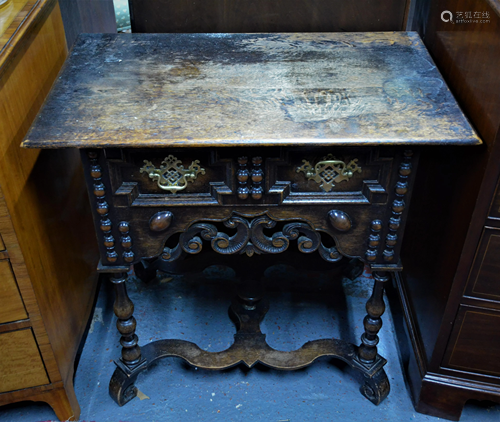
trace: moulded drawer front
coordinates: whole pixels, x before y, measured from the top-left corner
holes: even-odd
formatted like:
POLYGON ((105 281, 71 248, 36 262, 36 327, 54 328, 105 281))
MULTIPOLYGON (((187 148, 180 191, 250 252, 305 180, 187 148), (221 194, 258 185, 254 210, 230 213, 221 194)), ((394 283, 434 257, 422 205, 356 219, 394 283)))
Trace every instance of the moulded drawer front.
POLYGON ((0 323, 10 322, 29 318, 28 317, 18 289, 12 269, 8 260, 0 260, 0 323))
POLYGON ((47 384, 49 381, 33 335, 31 329, 22 330, 0 334, 0 393, 3 392, 17 390, 47 384))
POLYGON ((500 312, 481 308, 461 306, 453 330, 447 353, 444 362, 447 367, 473 372, 497 376, 500 376, 500 361, 498 358, 500 355, 500 312))

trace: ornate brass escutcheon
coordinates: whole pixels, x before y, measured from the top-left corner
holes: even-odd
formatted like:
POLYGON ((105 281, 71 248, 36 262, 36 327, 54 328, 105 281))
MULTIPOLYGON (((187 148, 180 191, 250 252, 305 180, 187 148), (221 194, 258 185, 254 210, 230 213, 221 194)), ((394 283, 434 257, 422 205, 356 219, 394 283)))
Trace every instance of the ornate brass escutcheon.
POLYGON ((309 180, 314 180, 326 192, 330 192, 334 186, 334 182, 338 183, 349 180, 355 172, 361 173, 361 168, 357 165, 358 159, 353 159, 347 164, 343 161, 337 159, 331 154, 329 154, 313 167, 307 160, 302 160, 303 165, 297 168, 296 172, 303 172, 309 180))
POLYGON ((205 174, 205 170, 199 164, 199 159, 192 162, 188 169, 185 169, 181 161, 172 155, 169 155, 163 160, 159 169, 157 169, 149 160, 144 160, 145 165, 140 170, 141 173, 146 172, 151 179, 156 180, 158 185, 161 189, 170 191, 172 193, 185 189, 187 186, 188 182, 192 182, 197 178, 198 174, 205 174))

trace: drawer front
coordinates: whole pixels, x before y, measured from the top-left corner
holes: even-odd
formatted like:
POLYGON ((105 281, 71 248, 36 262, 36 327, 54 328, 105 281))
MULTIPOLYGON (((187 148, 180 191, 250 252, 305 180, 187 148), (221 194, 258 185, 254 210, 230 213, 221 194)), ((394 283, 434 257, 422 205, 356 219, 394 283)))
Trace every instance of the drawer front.
POLYGON ((0 334, 0 392, 4 392, 16 390, 48 384, 49 381, 31 329, 22 330, 0 334))
POLYGON ((29 318, 28 317, 25 309, 18 288, 9 260, 0 260, 0 323, 10 322, 29 318))
POLYGON ((327 201, 369 203, 385 203, 394 154, 392 149, 382 153, 376 148, 357 149, 347 148, 317 148, 307 149, 271 147, 267 149, 243 148, 196 149, 106 150, 107 163, 109 167, 111 189, 116 196, 114 200, 117 206, 158 206, 162 205, 181 206, 191 203, 202 205, 229 205, 252 206, 278 205, 282 203, 314 203, 327 201))
POLYGON ((128 265, 144 258, 174 255, 182 249, 183 253, 196 253, 206 242, 219 253, 278 253, 295 244, 306 252, 318 250, 327 259, 337 260, 339 254, 386 265, 396 265, 405 219, 405 201, 409 200, 412 161, 417 158, 402 148, 270 148, 230 148, 208 149, 204 148, 150 149, 108 149, 104 151, 81 151, 101 250, 101 259, 104 265, 128 265))
POLYGON ((6 249, 1 234, 0 235, 0 251, 4 251, 6 249))
POLYGON ((465 293, 468 296, 498 301, 500 304, 500 229, 485 227, 482 234, 481 238, 469 276, 465 293))
POLYGON ((500 355, 500 312, 473 307, 465 306, 461 306, 458 313, 453 329, 448 348, 444 361, 444 366, 447 367, 471 372, 496 376, 500 377, 500 361, 498 358, 500 355))

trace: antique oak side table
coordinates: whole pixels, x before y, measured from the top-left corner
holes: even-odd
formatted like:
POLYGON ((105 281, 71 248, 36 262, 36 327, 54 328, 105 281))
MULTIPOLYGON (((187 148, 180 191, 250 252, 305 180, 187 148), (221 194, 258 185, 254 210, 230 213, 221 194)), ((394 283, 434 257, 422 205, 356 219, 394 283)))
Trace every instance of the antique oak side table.
POLYGON ((121 406, 137 395, 134 383, 138 374, 159 358, 175 355, 200 368, 221 369, 244 363, 250 367, 258 362, 278 369, 291 370, 306 366, 322 355, 343 360, 364 375, 363 395, 378 405, 389 393, 389 383, 384 371, 385 359, 376 352, 384 309, 383 290, 390 271, 401 271, 399 253, 416 165, 419 145, 472 145, 481 143, 455 102, 416 33, 335 33, 325 34, 157 34, 85 35, 79 37, 51 94, 22 146, 32 148, 81 148, 101 256, 98 271, 110 273, 116 292, 115 311, 123 349, 110 385, 110 395, 121 406), (233 345, 224 352, 210 353, 184 340, 161 340, 139 347, 132 303, 126 293, 125 280, 132 265, 155 258, 159 268, 169 268, 177 262, 194 262, 210 251, 249 268, 266 254, 280 254, 291 248, 302 252, 304 261, 316 253, 332 265, 348 256, 370 265, 375 280, 359 347, 338 339, 315 340, 292 352, 277 351, 268 346, 258 326, 268 308, 254 279, 230 306, 240 324, 233 345))

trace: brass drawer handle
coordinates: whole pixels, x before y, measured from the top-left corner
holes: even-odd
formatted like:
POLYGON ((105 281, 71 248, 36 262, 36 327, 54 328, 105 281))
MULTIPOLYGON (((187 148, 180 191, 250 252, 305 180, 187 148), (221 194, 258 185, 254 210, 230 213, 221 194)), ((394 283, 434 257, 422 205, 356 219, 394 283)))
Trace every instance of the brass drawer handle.
POLYGON ((163 160, 159 169, 157 169, 149 160, 144 160, 145 165, 140 170, 141 173, 146 172, 151 179, 156 180, 158 185, 161 189, 170 191, 172 193, 185 189, 187 186, 188 182, 192 182, 197 178, 198 174, 205 174, 205 170, 199 164, 199 159, 192 162, 188 169, 185 169, 181 161, 172 155, 169 155, 163 160))
POLYGON ((318 162, 314 167, 306 160, 302 160, 303 165, 297 168, 296 172, 303 172, 309 180, 314 180, 326 192, 330 192, 334 186, 334 182, 338 183, 349 180, 355 172, 361 173, 361 168, 357 165, 358 159, 353 159, 347 164, 343 161, 335 159, 335 158, 332 154, 328 154, 323 160, 318 162))

